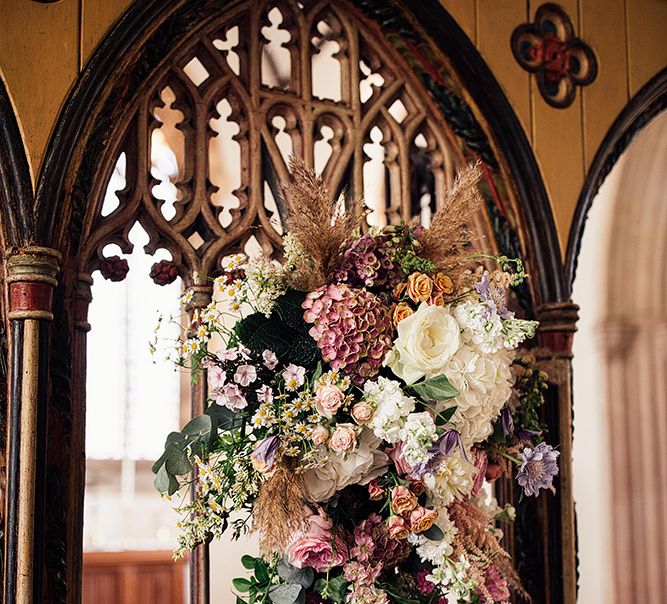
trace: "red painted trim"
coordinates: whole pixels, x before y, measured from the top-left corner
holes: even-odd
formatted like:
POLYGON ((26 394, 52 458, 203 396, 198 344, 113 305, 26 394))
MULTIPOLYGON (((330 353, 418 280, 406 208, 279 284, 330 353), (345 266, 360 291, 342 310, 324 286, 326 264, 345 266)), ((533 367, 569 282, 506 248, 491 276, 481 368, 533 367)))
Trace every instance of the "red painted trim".
POLYGON ((9 292, 9 311, 45 311, 50 312, 52 307, 53 288, 49 283, 17 281, 10 283, 9 292))

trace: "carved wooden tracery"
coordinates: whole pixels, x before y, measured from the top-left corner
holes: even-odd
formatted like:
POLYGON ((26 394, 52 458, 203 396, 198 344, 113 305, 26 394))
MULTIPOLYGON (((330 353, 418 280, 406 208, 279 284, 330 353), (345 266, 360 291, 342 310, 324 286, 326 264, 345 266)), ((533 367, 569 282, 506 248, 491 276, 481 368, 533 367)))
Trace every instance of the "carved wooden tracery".
POLYGON ((118 143, 95 187, 93 207, 84 226, 79 271, 87 274, 99 269, 106 278, 121 280, 127 271, 127 262, 116 256, 105 256, 105 246, 115 242, 125 254, 133 250, 127 234, 138 220, 149 236, 145 251, 151 254, 162 248, 169 251, 173 261, 163 261, 150 275, 160 284, 181 276, 189 286, 194 276, 216 276, 221 256, 254 244, 270 255, 279 255, 283 231, 280 185, 289 179, 287 161, 290 154, 300 155, 322 173, 332 193, 352 196, 371 195, 369 221, 375 224, 395 223, 420 215, 427 221, 463 159, 455 138, 434 103, 410 71, 374 31, 365 28, 341 3, 300 3, 284 0, 276 2, 245 2, 225 12, 160 66, 137 97, 125 129, 116 133, 118 143), (157 153, 166 146, 174 164, 168 177, 156 176, 157 153), (125 185, 115 192, 109 180, 114 170, 120 173, 125 185), (174 205, 167 203, 160 187, 171 188, 174 205))

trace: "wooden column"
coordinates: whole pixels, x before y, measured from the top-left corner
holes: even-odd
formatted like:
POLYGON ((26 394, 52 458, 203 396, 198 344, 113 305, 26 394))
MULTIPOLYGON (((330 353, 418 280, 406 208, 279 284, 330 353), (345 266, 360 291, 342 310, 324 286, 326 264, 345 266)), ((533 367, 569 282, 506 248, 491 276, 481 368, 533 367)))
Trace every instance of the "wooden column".
POLYGON ((560 527, 560 533, 548 530, 544 546, 548 548, 547 591, 547 601, 551 603, 576 604, 577 596, 576 528, 573 495, 572 460, 572 345, 578 317, 578 306, 570 301, 548 303, 537 308, 537 317, 540 322, 538 334, 538 360, 540 365, 548 374, 554 393, 547 405, 546 420, 549 429, 548 440, 553 444, 558 444, 561 455, 559 459, 559 474, 555 483, 556 495, 545 494, 546 504, 544 512, 547 528, 560 527))
POLYGON ((37 494, 43 487, 38 483, 43 474, 39 470, 45 450, 45 404, 43 376, 46 359, 44 343, 48 332, 47 323, 53 320, 52 307, 53 293, 59 268, 60 254, 52 249, 40 247, 27 247, 11 250, 5 259, 6 292, 11 336, 9 356, 12 369, 8 395, 9 405, 8 445, 7 532, 5 547, 5 604, 36 604, 41 601, 41 580, 35 536, 37 528, 43 522, 37 494))
MULTIPOLYGON (((210 604, 210 565, 209 542, 197 545, 192 552, 190 559, 190 604, 210 604)), ((208 397, 206 371, 202 369, 202 374, 191 386, 191 413, 192 417, 203 414, 206 409, 208 397)), ((196 310, 200 310, 208 306, 212 298, 212 286, 198 284, 189 288, 193 293, 193 297, 187 309, 190 315, 196 310)), ((194 496, 194 483, 191 491, 194 496)))

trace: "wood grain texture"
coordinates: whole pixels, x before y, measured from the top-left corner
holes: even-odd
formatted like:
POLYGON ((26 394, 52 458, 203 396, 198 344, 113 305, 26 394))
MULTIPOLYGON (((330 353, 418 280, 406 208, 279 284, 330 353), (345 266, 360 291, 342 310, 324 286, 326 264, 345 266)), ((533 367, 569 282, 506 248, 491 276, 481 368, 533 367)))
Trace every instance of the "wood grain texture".
MULTIPOLYGON (((548 105, 540 95, 535 79, 531 77, 531 90, 533 113, 533 147, 542 172, 552 205, 562 253, 565 249, 566 239, 584 177, 584 168, 582 134, 582 112, 581 91, 577 90, 577 95, 572 105, 564 109, 556 109, 548 105)), ((577 0, 563 0, 560 4, 570 18, 577 35, 579 31, 578 6, 577 0)), ((531 19, 542 2, 531 0, 530 5, 531 19)))
POLYGON ((459 25, 474 44, 477 44, 477 39, 476 0, 439 0, 444 7, 459 25))
POLYGON ((0 66, 14 103, 21 127, 34 181, 38 172, 49 136, 66 93, 78 74, 78 0, 63 0, 55 4, 44 4, 11 0, 0 0, 0 66))
POLYGON ((635 95, 650 79, 667 66, 667 3, 663 0, 627 0, 627 31, 628 35, 629 91, 630 96, 635 95))
POLYGON ((110 26, 121 16, 131 3, 132 0, 79 0, 81 5, 81 35, 80 39, 81 55, 81 62, 80 67, 81 69, 110 26))
POLYGON ((491 70, 495 74, 523 127, 529 140, 532 141, 532 128, 530 106, 530 95, 529 74, 521 68, 513 57, 509 41, 513 30, 517 25, 528 21, 529 17, 525 0, 504 0, 500 2, 489 2, 478 0, 477 23, 478 36, 477 47, 491 70))
POLYGON ((608 0, 603 3, 587 1, 581 3, 581 22, 579 26, 579 35, 603 61, 594 84, 580 89, 583 99, 583 112, 584 162, 587 170, 590 165, 596 152, 610 125, 628 101, 626 39, 624 10, 625 0, 608 0))

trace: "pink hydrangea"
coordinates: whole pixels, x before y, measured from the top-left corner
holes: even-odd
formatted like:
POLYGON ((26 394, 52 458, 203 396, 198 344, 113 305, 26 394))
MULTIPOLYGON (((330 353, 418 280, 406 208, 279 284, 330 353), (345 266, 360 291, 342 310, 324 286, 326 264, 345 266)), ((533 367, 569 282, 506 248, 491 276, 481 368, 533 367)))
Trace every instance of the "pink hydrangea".
POLYGON ((354 289, 342 284, 334 284, 319 288, 308 294, 303 304, 305 321, 314 325, 309 331, 321 351, 323 359, 330 364, 333 369, 341 370, 350 377, 355 384, 361 384, 378 373, 385 355, 392 345, 389 313, 379 298, 366 290, 354 289))

